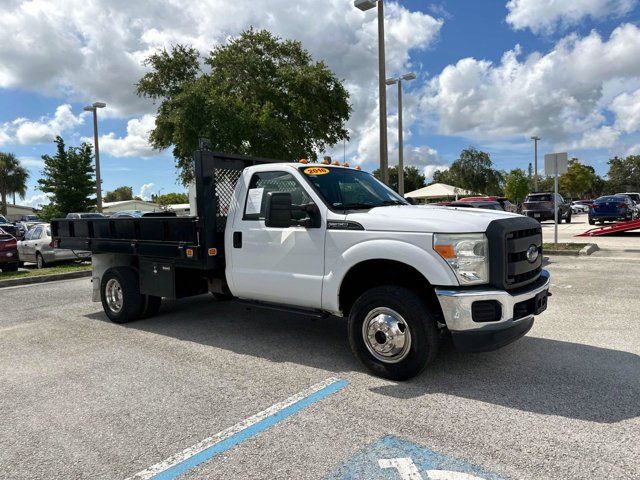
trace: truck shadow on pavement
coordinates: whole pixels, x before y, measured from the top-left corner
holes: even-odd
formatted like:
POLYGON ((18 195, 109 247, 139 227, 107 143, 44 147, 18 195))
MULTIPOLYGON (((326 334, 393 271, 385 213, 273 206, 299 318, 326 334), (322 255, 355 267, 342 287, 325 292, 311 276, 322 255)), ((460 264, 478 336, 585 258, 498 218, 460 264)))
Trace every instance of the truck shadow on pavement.
MULTIPOLYGON (((627 352, 535 337, 525 337, 499 351, 476 354, 461 353, 454 350, 449 341, 444 343, 435 362, 418 377, 406 382, 392 383, 370 389, 375 393, 401 399, 415 398, 435 393, 442 393, 535 413, 554 415, 602 423, 613 423, 640 416, 640 356, 627 352)), ((287 362, 335 372, 364 371, 350 351, 347 339, 346 320, 337 318, 315 319, 288 313, 252 308, 232 302, 215 302, 208 295, 164 304, 158 316, 121 326, 144 331, 265 359, 272 362, 287 362)), ((92 319, 108 321, 104 312, 87 315, 92 319)))
POLYGON ((534 413, 558 416, 601 423, 614 423, 640 416, 640 356, 627 352, 535 337, 525 337, 498 351, 473 354, 456 352, 450 344, 444 345, 434 363, 420 376, 408 382, 372 388, 373 392, 398 398, 414 398, 433 393, 443 393, 534 413))

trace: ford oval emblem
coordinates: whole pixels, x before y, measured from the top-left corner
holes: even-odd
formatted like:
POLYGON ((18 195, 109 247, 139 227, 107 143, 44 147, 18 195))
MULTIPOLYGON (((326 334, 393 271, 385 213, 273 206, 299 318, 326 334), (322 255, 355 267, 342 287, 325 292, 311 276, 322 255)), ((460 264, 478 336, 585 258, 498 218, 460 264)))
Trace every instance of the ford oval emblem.
POLYGON ((532 244, 528 248, 526 252, 526 257, 527 259, 530 263, 534 263, 537 259, 539 255, 539 250, 537 246, 532 244))

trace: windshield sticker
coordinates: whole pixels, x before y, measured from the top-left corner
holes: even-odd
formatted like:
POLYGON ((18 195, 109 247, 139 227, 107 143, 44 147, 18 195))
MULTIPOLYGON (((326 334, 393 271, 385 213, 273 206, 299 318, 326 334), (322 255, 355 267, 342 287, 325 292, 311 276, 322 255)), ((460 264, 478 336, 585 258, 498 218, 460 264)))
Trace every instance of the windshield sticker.
POLYGON ((330 170, 326 168, 320 167, 309 167, 304 170, 304 173, 308 175, 322 175, 330 173, 330 170))

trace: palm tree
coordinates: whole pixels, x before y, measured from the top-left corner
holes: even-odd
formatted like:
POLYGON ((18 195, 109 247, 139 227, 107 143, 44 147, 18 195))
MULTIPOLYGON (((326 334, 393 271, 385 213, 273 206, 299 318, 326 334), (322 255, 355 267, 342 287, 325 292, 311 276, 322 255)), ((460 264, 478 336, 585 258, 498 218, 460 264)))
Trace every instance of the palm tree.
POLYGON ((15 200, 15 194, 19 194, 20 198, 24 198, 27 188, 27 181, 29 177, 29 173, 20 163, 16 156, 12 153, 4 153, 0 152, 0 184, 1 210, 3 215, 7 215, 7 197, 12 193, 15 200))

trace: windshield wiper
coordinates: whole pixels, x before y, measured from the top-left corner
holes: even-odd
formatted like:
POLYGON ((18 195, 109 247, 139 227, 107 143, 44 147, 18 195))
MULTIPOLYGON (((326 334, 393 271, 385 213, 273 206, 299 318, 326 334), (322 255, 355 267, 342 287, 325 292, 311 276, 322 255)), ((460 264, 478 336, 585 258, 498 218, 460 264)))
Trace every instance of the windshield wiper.
POLYGON ((385 206, 392 205, 406 205, 408 204, 399 200, 386 200, 382 202, 381 205, 385 206))

